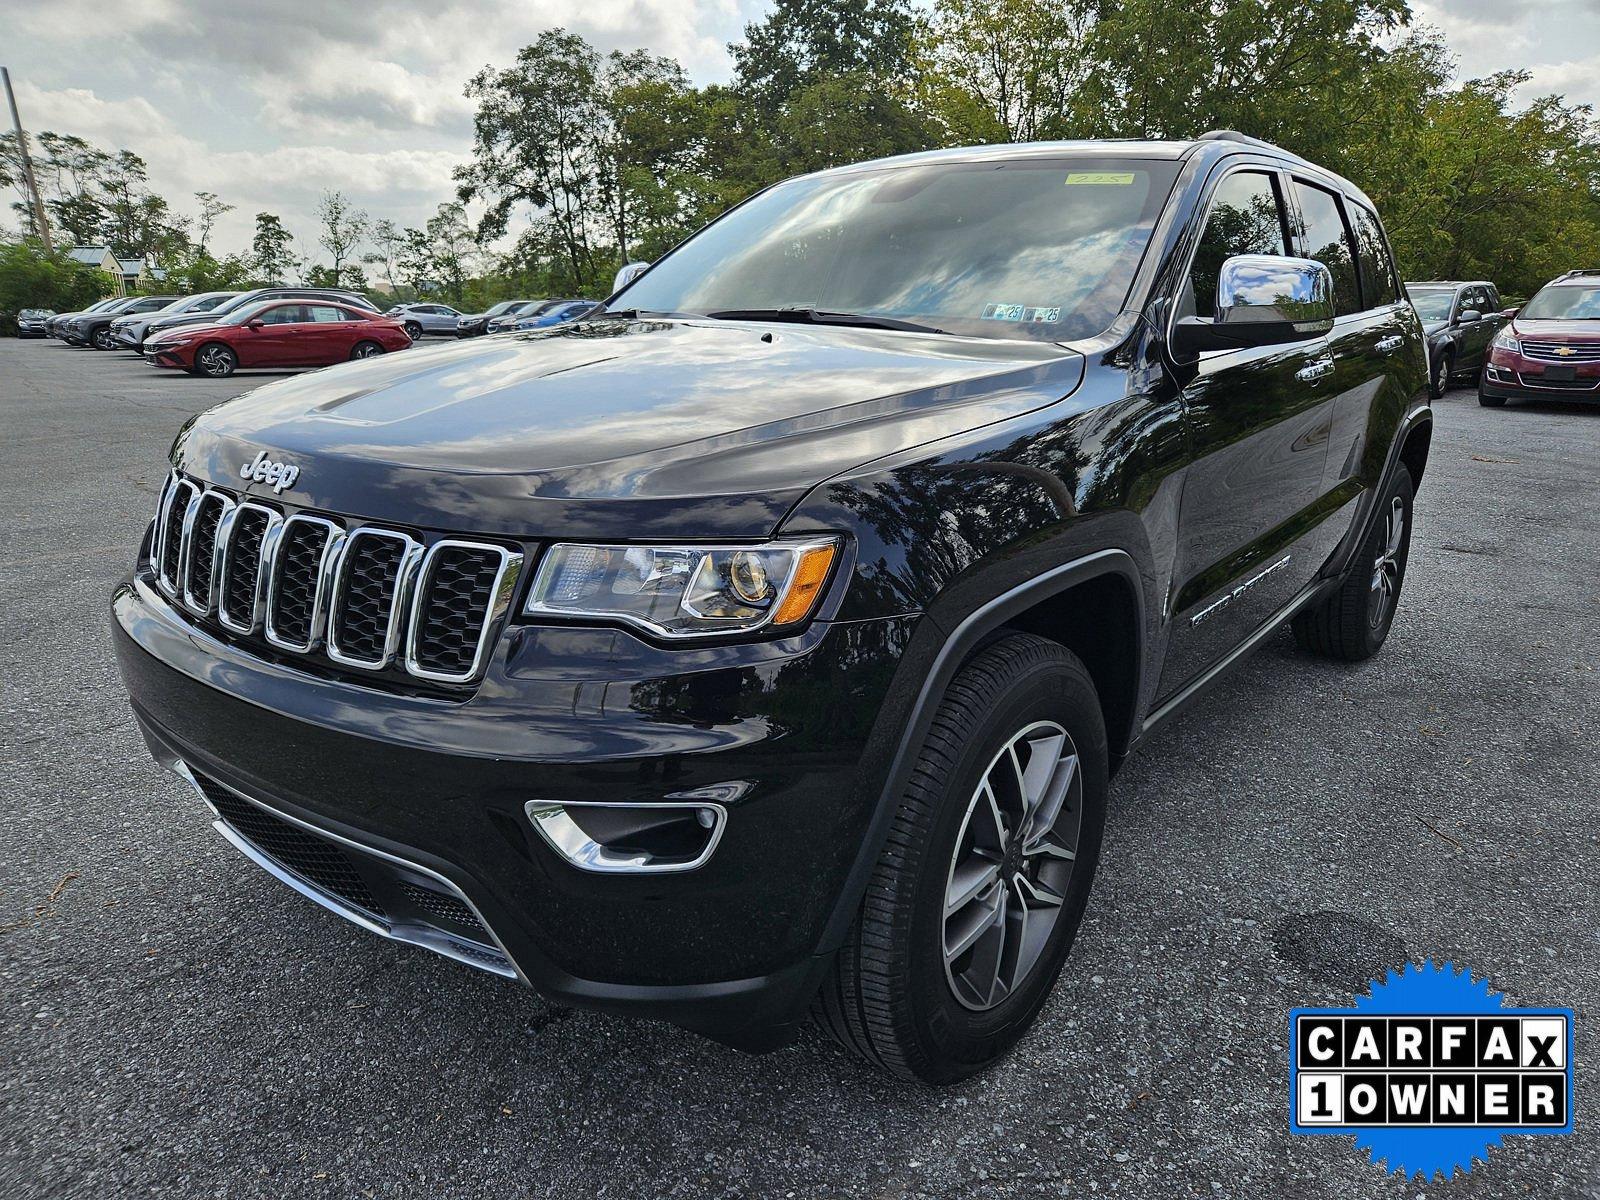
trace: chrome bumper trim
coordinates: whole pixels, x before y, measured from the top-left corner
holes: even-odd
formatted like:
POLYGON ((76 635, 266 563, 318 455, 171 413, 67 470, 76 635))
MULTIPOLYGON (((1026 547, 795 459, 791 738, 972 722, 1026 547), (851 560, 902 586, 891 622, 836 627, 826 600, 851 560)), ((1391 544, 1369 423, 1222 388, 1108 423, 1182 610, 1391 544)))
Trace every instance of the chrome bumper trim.
POLYGON ((486 972, 532 985, 477 906, 449 879, 426 866, 354 840, 298 818, 217 780, 218 786, 277 819, 361 855, 377 859, 426 877, 469 908, 508 965, 503 967, 473 955, 466 947, 468 941, 432 926, 403 922, 387 925, 379 922, 343 900, 288 870, 252 844, 222 818, 187 765, 180 758, 171 768, 192 787, 213 817, 213 827, 229 843, 266 872, 311 901, 371 933, 389 940, 415 945, 486 972))

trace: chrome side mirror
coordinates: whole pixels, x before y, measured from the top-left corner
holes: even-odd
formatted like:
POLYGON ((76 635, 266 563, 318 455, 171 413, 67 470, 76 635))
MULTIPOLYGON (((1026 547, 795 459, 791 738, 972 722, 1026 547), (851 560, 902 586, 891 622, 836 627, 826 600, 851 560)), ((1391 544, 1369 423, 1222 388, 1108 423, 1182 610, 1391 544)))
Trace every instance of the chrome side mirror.
POLYGON ((651 264, 649 262, 637 261, 625 265, 615 274, 612 291, 613 296, 620 291, 648 269, 651 264))
POLYGON ((1321 337, 1332 330, 1335 316, 1332 279, 1327 266, 1310 259, 1268 255, 1238 255, 1225 260, 1219 273, 1214 320, 1189 316, 1176 323, 1174 352, 1182 356, 1203 351, 1282 345, 1321 337))

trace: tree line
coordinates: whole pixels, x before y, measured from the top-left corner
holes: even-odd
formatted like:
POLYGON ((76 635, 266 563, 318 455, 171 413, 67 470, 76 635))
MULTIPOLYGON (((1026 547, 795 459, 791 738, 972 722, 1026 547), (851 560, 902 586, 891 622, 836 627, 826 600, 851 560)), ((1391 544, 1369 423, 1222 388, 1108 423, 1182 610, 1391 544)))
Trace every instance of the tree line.
MULTIPOLYGON (((476 109, 471 156, 454 174, 455 192, 419 230, 372 218, 335 191, 323 195, 311 254, 273 213, 258 213, 250 248, 218 256, 209 243, 214 223, 230 207, 209 192, 196 193, 191 213, 179 214, 149 187, 144 163, 132 151, 105 152, 74 136, 40 134, 35 164, 62 241, 97 242, 166 267, 170 284, 192 289, 291 280, 362 287, 373 274, 395 292, 476 304, 510 295, 603 295, 621 262, 654 258, 734 202, 788 175, 886 155, 954 145, 1063 138, 1188 138, 1218 126, 1269 139, 1349 177, 1376 200, 1407 278, 1493 278, 1507 295, 1523 295, 1570 266, 1600 266, 1600 129, 1590 108, 1553 95, 1518 103, 1528 73, 1514 70, 1457 83, 1445 34, 1416 25, 1405 0, 937 0, 929 10, 903 0, 780 0, 732 46, 732 81, 697 87, 677 61, 643 51, 601 53, 575 32, 547 30, 505 66, 486 66, 465 84, 476 109)), ((8 141, 0 170, 15 185, 14 148, 8 141)))

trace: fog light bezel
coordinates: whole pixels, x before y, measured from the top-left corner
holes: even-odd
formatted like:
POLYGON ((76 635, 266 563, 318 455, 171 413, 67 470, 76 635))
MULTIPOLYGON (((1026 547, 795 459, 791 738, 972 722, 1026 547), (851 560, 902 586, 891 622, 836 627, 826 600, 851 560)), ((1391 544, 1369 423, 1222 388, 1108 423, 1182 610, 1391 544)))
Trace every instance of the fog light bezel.
POLYGON ((528 800, 524 805, 525 816, 544 841, 567 865, 593 874, 630 875, 684 873, 704 866, 717 850, 728 823, 728 802, 742 795, 749 785, 741 784, 705 788, 657 801, 528 800), (706 828, 700 814, 710 814, 711 823, 705 845, 694 858, 641 859, 637 856, 622 857, 589 835, 566 811, 570 808, 626 809, 655 811, 676 810, 695 815, 698 824, 706 828))

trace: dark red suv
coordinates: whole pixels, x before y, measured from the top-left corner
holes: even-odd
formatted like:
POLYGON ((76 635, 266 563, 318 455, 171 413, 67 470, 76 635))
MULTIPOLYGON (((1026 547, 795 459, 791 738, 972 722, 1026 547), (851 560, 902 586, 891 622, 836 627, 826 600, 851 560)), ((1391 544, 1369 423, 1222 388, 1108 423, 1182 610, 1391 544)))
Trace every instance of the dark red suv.
POLYGON ((1600 270, 1577 270, 1566 273, 1544 286, 1523 308, 1507 314, 1512 318, 1491 343, 1488 365, 1480 380, 1479 401, 1483 406, 1498 407, 1513 398, 1600 401, 1600 270))

